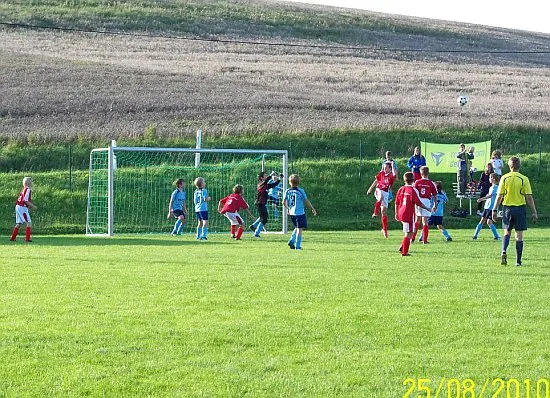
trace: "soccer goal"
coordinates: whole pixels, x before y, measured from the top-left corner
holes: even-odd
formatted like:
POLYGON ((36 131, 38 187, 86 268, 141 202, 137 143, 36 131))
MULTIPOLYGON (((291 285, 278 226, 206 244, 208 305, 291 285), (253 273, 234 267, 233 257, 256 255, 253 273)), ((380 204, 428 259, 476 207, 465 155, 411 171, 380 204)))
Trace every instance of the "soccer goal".
MULTIPOLYGON (((287 188, 288 156, 287 150, 212 149, 125 147, 111 146, 112 147, 92 149, 90 159, 86 230, 87 235, 112 235, 122 233, 168 233, 173 229, 174 219, 167 219, 170 196, 175 188, 174 182, 181 177, 185 180, 186 204, 188 211, 187 223, 184 232, 194 233, 197 222, 193 206, 194 178, 203 176, 211 200, 209 204, 209 232, 226 232, 229 227, 228 220, 217 212, 217 205, 219 200, 232 192, 232 188, 236 183, 244 186, 244 197, 251 209, 252 213, 256 214, 254 203, 256 194, 257 174, 262 171, 282 173, 285 177, 281 182, 283 190, 287 188)), ((268 206, 270 219, 267 227, 269 232, 287 232, 287 218, 282 210, 282 201, 273 201, 268 206)), ((242 213, 247 226, 253 222, 242 213)))

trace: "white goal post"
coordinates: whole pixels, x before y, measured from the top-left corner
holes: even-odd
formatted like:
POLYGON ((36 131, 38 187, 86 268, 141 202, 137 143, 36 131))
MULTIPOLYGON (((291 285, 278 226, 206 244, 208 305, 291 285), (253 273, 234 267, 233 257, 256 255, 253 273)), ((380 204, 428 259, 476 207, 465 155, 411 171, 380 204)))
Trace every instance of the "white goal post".
MULTIPOLYGON (((217 212, 218 201, 232 192, 232 188, 236 183, 244 186, 244 196, 251 208, 252 213, 256 214, 254 203, 256 194, 257 176, 260 171, 281 173, 285 176, 281 181, 283 192, 287 189, 288 171, 288 150, 220 149, 131 147, 120 147, 113 145, 109 147, 93 149, 90 154, 90 160, 86 228, 86 235, 95 235, 112 236, 116 233, 168 233, 172 230, 175 219, 167 219, 170 196, 175 188, 174 182, 181 177, 185 182, 187 221, 184 232, 194 233, 197 222, 193 205, 194 179, 203 176, 211 200, 208 205, 210 232, 227 232, 229 227, 228 220, 217 212)), ((268 203, 269 216, 268 231, 286 233, 288 229, 288 220, 282 206, 282 199, 268 203)), ((255 220, 247 220, 243 213, 247 226, 255 220)))

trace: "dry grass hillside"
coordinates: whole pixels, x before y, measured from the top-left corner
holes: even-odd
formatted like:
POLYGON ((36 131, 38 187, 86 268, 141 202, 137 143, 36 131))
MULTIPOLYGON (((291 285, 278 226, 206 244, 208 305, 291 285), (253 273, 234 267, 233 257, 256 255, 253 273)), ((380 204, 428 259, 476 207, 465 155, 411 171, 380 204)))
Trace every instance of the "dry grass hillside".
MULTIPOLYGON (((550 130, 550 35, 325 7, 274 2, 244 1, 218 2, 247 10, 248 18, 238 18, 238 14, 206 16, 193 9, 201 22, 184 29, 175 20, 151 29, 147 26, 129 26, 99 17, 85 21, 62 17, 50 9, 39 12, 54 14, 45 25, 40 18, 9 8, 10 1, 3 5, 6 17, 0 27, 0 137, 30 135, 59 139, 73 136, 103 138, 141 136, 149 126, 156 126, 157 134, 168 137, 186 137, 199 128, 211 134, 238 134, 244 132, 306 132, 333 129, 454 128, 513 126, 550 130), (124 35, 53 29, 30 29, 10 24, 36 24, 75 29, 120 32, 124 35), (461 93, 469 96, 470 102, 464 107, 457 106, 456 99, 461 93), (279 19, 253 18, 250 10, 262 15, 280 15, 279 19), (296 22, 289 21, 287 16, 296 16, 296 22)), ((191 1, 156 1, 157 7, 176 2, 183 14, 191 1)), ((149 21, 162 20, 158 17, 148 14, 149 21)))

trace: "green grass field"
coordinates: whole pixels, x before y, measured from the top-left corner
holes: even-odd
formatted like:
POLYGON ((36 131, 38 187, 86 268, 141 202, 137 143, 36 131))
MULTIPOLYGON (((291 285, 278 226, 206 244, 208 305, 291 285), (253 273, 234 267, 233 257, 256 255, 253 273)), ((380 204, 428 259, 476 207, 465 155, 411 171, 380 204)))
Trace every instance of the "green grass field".
MULTIPOLYGON (((401 238, 400 230, 391 231, 387 241, 377 232, 305 232, 302 252, 288 250, 285 235, 267 235, 259 242, 247 234, 242 242, 234 242, 226 235, 211 235, 208 242, 196 242, 191 234, 178 239, 167 236, 96 238, 77 236, 36 236, 31 244, 1 240, 0 371, 0 397, 88 396, 213 397, 405 397, 426 396, 426 385, 432 396, 449 397, 479 397, 485 383, 484 396, 507 396, 535 397, 537 380, 544 397, 544 379, 549 379, 550 344, 547 231, 537 227, 526 232, 524 267, 499 265, 500 242, 494 242, 486 228, 477 242, 471 242, 471 230, 452 230, 454 242, 446 243, 438 232, 431 231, 431 245, 412 245, 412 257, 402 258, 397 251, 401 238)), ((514 262, 513 242, 508 253, 514 262)))

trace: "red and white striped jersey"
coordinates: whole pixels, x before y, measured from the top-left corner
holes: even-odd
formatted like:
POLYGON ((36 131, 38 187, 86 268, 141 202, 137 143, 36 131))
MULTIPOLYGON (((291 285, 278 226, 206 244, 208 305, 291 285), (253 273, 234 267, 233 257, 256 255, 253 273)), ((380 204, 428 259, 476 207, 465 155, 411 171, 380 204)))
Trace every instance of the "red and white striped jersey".
POLYGON ((31 201, 31 188, 27 187, 25 187, 20 193, 17 199, 16 205, 23 206, 27 207, 26 201, 31 201))

